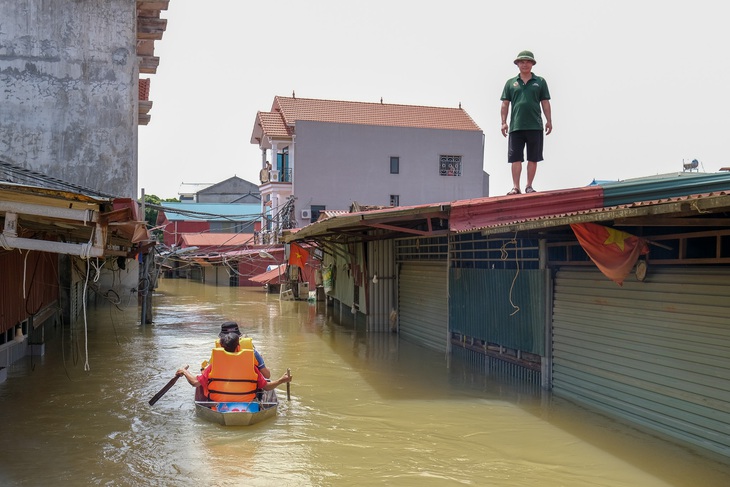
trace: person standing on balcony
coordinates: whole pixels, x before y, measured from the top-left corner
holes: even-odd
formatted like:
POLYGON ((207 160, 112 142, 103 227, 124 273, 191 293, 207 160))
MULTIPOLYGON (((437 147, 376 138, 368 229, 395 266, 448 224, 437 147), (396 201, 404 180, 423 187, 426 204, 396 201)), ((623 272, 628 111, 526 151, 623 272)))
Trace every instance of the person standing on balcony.
POLYGON ((503 136, 508 137, 508 162, 512 165, 511 170, 513 186, 508 195, 521 194, 520 181, 525 145, 527 149, 527 176, 525 193, 535 192, 532 185, 536 173, 537 163, 543 160, 543 113, 545 117, 545 135, 551 134, 552 128, 550 94, 546 80, 532 73, 532 68, 536 63, 532 51, 521 51, 513 62, 519 69, 519 75, 506 81, 501 97, 501 131, 503 136), (509 126, 506 120, 512 106, 509 126))
POLYGON ((270 172, 272 168, 271 164, 267 161, 265 167, 260 170, 260 180, 261 184, 269 183, 270 179, 270 172))

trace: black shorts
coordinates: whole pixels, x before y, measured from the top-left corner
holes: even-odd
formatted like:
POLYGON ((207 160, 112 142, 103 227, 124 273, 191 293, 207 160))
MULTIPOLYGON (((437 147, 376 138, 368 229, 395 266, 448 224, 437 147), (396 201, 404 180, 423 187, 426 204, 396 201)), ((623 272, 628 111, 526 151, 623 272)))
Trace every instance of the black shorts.
POLYGON ((539 162, 543 160, 543 134, 542 130, 517 130, 509 134, 508 143, 508 163, 519 162, 524 162, 524 152, 525 144, 527 147, 527 161, 532 162, 539 162))

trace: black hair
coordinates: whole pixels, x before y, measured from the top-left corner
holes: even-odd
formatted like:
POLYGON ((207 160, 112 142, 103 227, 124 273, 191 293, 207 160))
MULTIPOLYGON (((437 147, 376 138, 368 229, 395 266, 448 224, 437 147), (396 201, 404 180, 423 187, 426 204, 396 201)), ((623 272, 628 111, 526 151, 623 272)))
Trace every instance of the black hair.
POLYGON ((227 333, 223 334, 220 338, 220 343, 222 348, 231 353, 235 352, 239 344, 239 337, 236 333, 227 333))

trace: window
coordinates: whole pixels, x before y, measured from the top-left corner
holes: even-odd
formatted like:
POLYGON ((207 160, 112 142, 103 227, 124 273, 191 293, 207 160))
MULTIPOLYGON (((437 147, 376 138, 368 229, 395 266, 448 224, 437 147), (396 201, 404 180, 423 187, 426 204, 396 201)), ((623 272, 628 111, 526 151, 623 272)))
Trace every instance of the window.
POLYGON ((395 207, 399 206, 399 195, 390 195, 390 205, 391 207, 395 207))
POLYGON ((276 169, 279 173, 279 177, 278 182, 292 182, 291 172, 291 168, 289 164, 289 147, 287 146, 277 153, 277 160, 276 169))
POLYGON ((461 176, 461 156, 453 155, 441 155, 439 161, 439 172, 440 176, 461 176))
POLYGON ((315 222, 319 219, 320 214, 326 210, 326 206, 324 205, 311 205, 311 218, 310 222, 315 222))
POLYGON ((390 173, 393 174, 399 174, 399 157, 390 157, 390 173))

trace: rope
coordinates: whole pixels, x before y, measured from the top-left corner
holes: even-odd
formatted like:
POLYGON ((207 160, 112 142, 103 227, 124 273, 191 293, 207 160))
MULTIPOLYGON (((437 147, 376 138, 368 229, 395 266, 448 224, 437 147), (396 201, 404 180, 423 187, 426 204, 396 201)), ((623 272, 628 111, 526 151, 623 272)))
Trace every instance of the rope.
POLYGON ((105 264, 105 261, 102 261, 100 265, 99 263, 99 259, 97 257, 93 263, 89 260, 89 264, 90 262, 94 267, 95 271, 95 275, 93 281, 95 283, 97 283, 100 277, 101 270, 105 264))
POLYGON ((90 256, 92 248, 91 239, 89 243, 84 243, 80 244, 81 249, 80 253, 80 257, 85 260, 91 259, 90 258, 90 256))
POLYGON ((516 231, 515 236, 510 240, 504 242, 501 248, 501 260, 506 261, 508 257, 508 252, 505 246, 509 244, 514 244, 515 248, 515 256, 516 272, 514 276, 510 287, 509 296, 509 300, 512 307, 514 311, 509 315, 512 316, 516 314, 516 313, 520 311, 520 307, 514 304, 512 297, 514 286, 518 276, 520 272, 520 268, 519 263, 517 256, 517 248, 516 231))
POLYGON ((86 306, 87 294, 89 278, 90 268, 89 262, 87 260, 86 271, 86 281, 84 285, 84 289, 83 293, 82 302, 84 321, 84 327, 85 349, 85 361, 84 370, 89 372, 90 368, 88 356, 88 328, 86 306))

